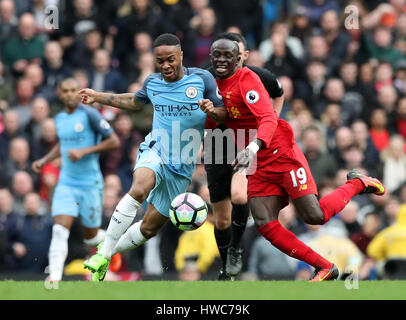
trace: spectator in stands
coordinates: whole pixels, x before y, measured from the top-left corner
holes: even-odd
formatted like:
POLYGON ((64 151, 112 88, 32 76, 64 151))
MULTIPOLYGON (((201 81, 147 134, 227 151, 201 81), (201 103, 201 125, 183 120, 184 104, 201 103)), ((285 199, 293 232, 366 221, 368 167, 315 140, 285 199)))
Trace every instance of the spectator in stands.
POLYGON ((362 228, 361 232, 353 234, 350 238, 357 246, 362 253, 366 256, 368 256, 367 247, 372 240, 377 234, 380 230, 382 226, 382 222, 380 216, 376 213, 372 211, 364 215, 362 224, 362 228))
POLYGON ((22 129, 27 125, 30 120, 32 112, 32 100, 34 96, 35 91, 33 83, 27 78, 21 78, 17 81, 16 90, 16 103, 11 106, 10 108, 17 112, 19 117, 19 124, 22 129))
POLYGON ((37 36, 34 17, 31 13, 25 13, 19 18, 18 33, 19 33, 17 37, 9 38, 4 44, 2 55, 3 63, 16 75, 21 75, 26 67, 31 63, 40 63, 44 55, 44 42, 37 36))
POLYGON ((400 99, 399 100, 396 107, 396 125, 395 127, 398 133, 403 136, 406 140, 406 97, 404 97, 400 99))
POLYGON ((50 118, 46 118, 41 121, 41 135, 40 137, 31 148, 33 153, 30 159, 38 159, 42 157, 46 154, 57 144, 58 140, 55 123, 54 119, 50 118))
POLYGON ((48 87, 44 82, 44 74, 42 68, 37 64, 30 64, 25 68, 24 73, 24 77, 30 81, 33 86, 34 92, 34 96, 41 96, 45 98, 51 102, 56 100, 56 91, 54 87, 48 87))
POLYGON ((377 234, 367 247, 367 254, 376 260, 381 265, 377 268, 381 271, 381 275, 386 279, 406 279, 406 274, 405 270, 406 262, 406 206, 402 205, 398 212, 396 223, 384 229, 377 234))
POLYGON ((23 203, 23 200, 26 195, 31 192, 34 192, 34 183, 32 177, 25 171, 17 171, 12 178, 11 191, 13 195, 14 199, 14 211, 18 214, 22 216, 25 214, 23 203))
POLYGON ((383 166, 383 183, 385 184, 385 188, 389 191, 392 192, 399 188, 406 180, 406 160, 405 147, 405 140, 402 136, 398 135, 392 135, 390 139, 389 146, 382 154, 383 166))
MULTIPOLYGON (((395 71, 395 75, 394 84, 395 88, 404 96, 406 95, 406 59, 404 58, 403 58, 396 63, 394 71, 395 71)), ((404 53, 404 56, 406 56, 406 53, 404 53)), ((405 16, 406 17, 406 13, 405 16)), ((406 22, 406 18, 405 19, 406 22)))
POLYGON ((48 213, 44 215, 40 213, 41 204, 39 195, 33 191, 24 196, 24 207, 25 215, 19 218, 20 220, 15 227, 17 229, 12 239, 12 244, 17 261, 17 270, 21 272, 30 272, 43 273, 48 263, 48 251, 51 239, 52 227, 52 219, 48 213))
POLYGON ((41 132, 41 122, 50 116, 50 108, 48 102, 45 98, 41 97, 33 98, 32 106, 32 110, 31 119, 25 127, 24 131, 29 138, 29 142, 31 151, 30 156, 31 154, 31 160, 35 159, 33 150, 36 146, 36 144, 41 138, 42 133, 41 132))
MULTIPOLYGON (((14 99, 14 93, 13 86, 12 84, 13 80, 12 78, 4 68, 4 64, 0 61, 0 112, 4 111, 10 106, 14 99)), ((2 122, 1 119, 1 114, 0 117, 0 123, 2 122)), ((0 134, 2 130, 3 129, 0 129, 0 134)), ((4 130, 4 126, 0 126, 3 128, 4 130)))
POLYGON ((127 86, 127 79, 118 70, 111 68, 111 62, 110 53, 105 49, 97 49, 94 53, 92 63, 92 67, 89 71, 89 75, 90 87, 97 91, 112 91, 116 93, 123 93, 127 86))
POLYGON ((385 110, 381 109, 382 108, 377 108, 372 111, 370 118, 370 136, 377 150, 380 152, 388 147, 389 143, 390 135, 387 125, 388 121, 387 116, 385 110))
POLYGON ((11 239, 13 235, 14 225, 15 227, 18 217, 13 208, 13 203, 14 199, 8 188, 0 188, 0 232, 3 236, 1 239, 2 243, 1 243, 0 247, 2 247, 2 262, 0 262, 0 270, 5 271, 11 272, 15 271, 15 261, 13 257, 11 245, 11 239))
POLYGON ((13 0, 1 0, 0 3, 0 51, 1 51, 6 40, 17 36, 18 32, 18 18, 16 14, 15 5, 13 0))
MULTIPOLYGON (((7 110, 4 114, 4 131, 0 135, 0 163, 4 163, 8 160, 9 146, 12 139, 19 136, 24 136, 23 132, 20 125, 19 116, 17 112, 13 110, 7 110)), ((4 172, 0 172, 0 175, 4 174, 4 172)))
POLYGON ((329 150, 333 150, 336 144, 335 139, 336 130, 341 127, 343 123, 341 118, 340 105, 334 103, 326 104, 326 108, 321 116, 321 122, 325 125, 326 130, 325 135, 326 133, 327 146, 329 150))
POLYGON ((309 15, 310 21, 313 26, 318 26, 321 20, 322 14, 327 11, 332 10, 336 11, 340 15, 341 11, 339 4, 337 0, 304 0, 303 2, 302 0, 302 4, 307 10, 309 15))

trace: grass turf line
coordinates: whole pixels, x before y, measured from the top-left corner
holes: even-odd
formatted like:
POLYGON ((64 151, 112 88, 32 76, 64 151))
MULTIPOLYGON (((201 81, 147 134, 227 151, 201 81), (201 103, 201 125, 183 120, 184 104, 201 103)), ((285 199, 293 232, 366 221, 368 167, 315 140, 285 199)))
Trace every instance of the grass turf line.
POLYGON ((339 281, 315 283, 310 283, 303 281, 256 281, 248 282, 242 281, 230 282, 208 281, 189 282, 173 281, 110 282, 96 283, 80 281, 59 282, 59 289, 46 289, 43 281, 28 282, 8 281, 1 281, 0 286, 0 300, 124 300, 387 300, 406 300, 406 281, 360 281, 357 289, 347 290, 344 281, 339 281))

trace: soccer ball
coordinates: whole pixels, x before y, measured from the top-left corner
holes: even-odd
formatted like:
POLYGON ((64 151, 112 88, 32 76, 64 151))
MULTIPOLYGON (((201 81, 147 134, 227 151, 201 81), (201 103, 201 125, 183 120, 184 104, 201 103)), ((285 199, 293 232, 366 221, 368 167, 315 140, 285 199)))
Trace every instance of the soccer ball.
POLYGON ((174 226, 183 231, 189 231, 194 230, 198 228, 206 221, 208 212, 207 204, 205 202, 201 197, 196 194, 187 192, 179 195, 174 198, 170 206, 169 213, 170 219, 174 226))

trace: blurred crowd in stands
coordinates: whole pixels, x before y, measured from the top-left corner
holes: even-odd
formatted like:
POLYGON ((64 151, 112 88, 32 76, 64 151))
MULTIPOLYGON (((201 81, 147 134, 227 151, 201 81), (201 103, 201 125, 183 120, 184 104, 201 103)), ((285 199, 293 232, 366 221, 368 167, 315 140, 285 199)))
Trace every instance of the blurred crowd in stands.
MULTIPOLYGON (((38 176, 32 172, 31 163, 48 152, 58 140, 53 117, 62 109, 56 93, 57 82, 66 77, 75 77, 82 87, 107 92, 137 92, 146 76, 155 71, 152 43, 157 35, 167 32, 175 33, 182 41, 185 66, 209 67, 209 48, 218 33, 227 31, 243 33, 251 53, 246 64, 267 68, 276 74, 284 90, 284 104, 281 117, 289 121, 294 130, 297 141, 307 157, 321 196, 345 183, 347 170, 357 168, 384 181, 387 191, 384 196, 364 195, 355 197, 339 215, 324 226, 308 226, 298 219, 292 206, 285 207, 280 216, 281 222, 304 241, 336 264, 345 275, 358 270, 360 279, 380 279, 405 277, 406 237, 406 0, 232 0, 0 0, 0 273, 21 272, 44 273, 51 234, 50 204, 61 164, 58 160, 47 164, 38 176), (43 21, 56 12, 54 18, 48 26, 43 21)), ((171 272, 186 280, 195 280, 207 277, 218 267, 218 255, 210 217, 203 227, 192 233, 183 233, 168 224, 157 238, 126 254, 122 271, 163 277, 171 272)), ((94 105, 111 124, 121 139, 121 148, 101 156, 101 165, 105 179, 103 228, 107 228, 110 217, 117 203, 130 186, 132 170, 139 144, 152 126, 152 108, 148 106, 130 114, 108 106, 94 105)), ((308 279, 311 268, 286 257, 259 235, 250 219, 243 239, 244 265, 240 279, 308 279)), ((81 262, 93 249, 83 245, 80 225, 74 226, 70 238, 66 274, 82 274, 81 262)), ((210 204, 204 166, 198 164, 190 190, 199 194, 210 204)), ((141 210, 136 219, 143 219, 141 210)), ((111 274, 110 279, 121 279, 111 274)))

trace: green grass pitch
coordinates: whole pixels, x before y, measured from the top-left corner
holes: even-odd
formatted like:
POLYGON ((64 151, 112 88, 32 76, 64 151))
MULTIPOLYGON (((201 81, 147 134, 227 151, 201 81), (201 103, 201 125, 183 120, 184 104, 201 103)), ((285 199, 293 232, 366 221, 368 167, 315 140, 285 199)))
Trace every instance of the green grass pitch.
POLYGON ((57 289, 47 289, 43 281, 28 282, 24 281, 1 281, 0 286, 0 300, 117 300, 245 300, 387 300, 406 300, 406 281, 359 281, 357 289, 355 284, 342 281, 311 283, 304 281, 258 281, 248 282, 242 281, 230 282, 208 281, 189 282, 173 281, 110 282, 96 283, 80 281, 72 281, 60 282, 57 289), (352 289, 347 288, 348 284, 352 285, 352 289))

